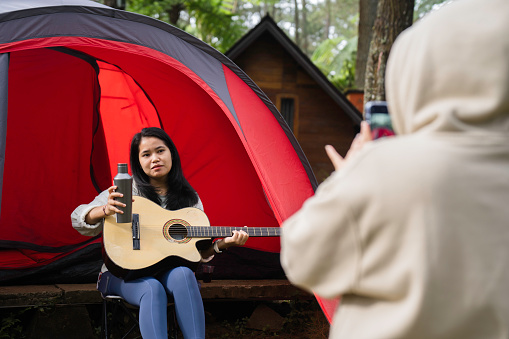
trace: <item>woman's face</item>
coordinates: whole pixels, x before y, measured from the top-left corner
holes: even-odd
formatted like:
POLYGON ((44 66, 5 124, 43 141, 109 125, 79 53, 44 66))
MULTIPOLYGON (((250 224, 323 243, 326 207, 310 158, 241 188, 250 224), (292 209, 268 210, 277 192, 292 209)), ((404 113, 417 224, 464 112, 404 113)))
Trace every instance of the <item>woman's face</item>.
POLYGON ((157 181, 166 178, 172 167, 172 160, 171 151, 161 139, 154 137, 142 137, 139 146, 139 160, 142 168, 149 178, 157 181))

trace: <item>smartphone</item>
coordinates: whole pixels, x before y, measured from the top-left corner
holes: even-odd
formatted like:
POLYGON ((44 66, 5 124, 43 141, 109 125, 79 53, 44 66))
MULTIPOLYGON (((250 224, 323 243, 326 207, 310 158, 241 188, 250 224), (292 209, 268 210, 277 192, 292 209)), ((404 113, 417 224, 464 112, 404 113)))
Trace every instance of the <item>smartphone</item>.
POLYGON ((387 102, 383 101, 368 101, 365 106, 365 119, 368 123, 370 127, 373 139, 378 139, 384 137, 394 136, 395 134, 392 125, 391 120, 388 109, 387 102))

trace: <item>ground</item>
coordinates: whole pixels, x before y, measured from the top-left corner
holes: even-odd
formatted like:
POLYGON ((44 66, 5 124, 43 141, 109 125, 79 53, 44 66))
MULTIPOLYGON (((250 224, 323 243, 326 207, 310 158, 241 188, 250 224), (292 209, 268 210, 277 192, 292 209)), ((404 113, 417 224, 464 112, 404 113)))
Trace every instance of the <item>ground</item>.
POLYGON ((213 339, 220 338, 237 338, 241 339, 254 338, 280 338, 284 339, 297 338, 328 338, 329 325, 317 302, 313 301, 292 301, 257 303, 244 302, 240 305, 220 305, 211 303, 206 305, 207 327, 207 338, 213 339), (260 312, 254 320, 256 311, 260 312), (270 329, 271 323, 275 329, 270 329))
MULTIPOLYGON (((303 300, 299 301, 263 301, 205 302, 206 326, 206 339, 224 339, 273 338, 288 339, 292 338, 326 339, 328 335, 329 325, 316 301, 312 300, 303 300)), ((34 338, 41 339, 48 338, 83 339, 90 339, 101 338, 101 304, 78 307, 46 307, 18 309, 0 309, 0 339, 34 338), (83 320, 89 317, 90 323, 83 320), (52 331, 61 334, 56 336, 52 331)), ((119 329, 128 328, 126 324, 120 324, 128 321, 128 317, 116 316, 117 322, 114 326, 112 339, 121 338, 119 329)), ((127 338, 141 338, 137 328, 127 338)), ((179 339, 183 338, 179 331, 179 339)))

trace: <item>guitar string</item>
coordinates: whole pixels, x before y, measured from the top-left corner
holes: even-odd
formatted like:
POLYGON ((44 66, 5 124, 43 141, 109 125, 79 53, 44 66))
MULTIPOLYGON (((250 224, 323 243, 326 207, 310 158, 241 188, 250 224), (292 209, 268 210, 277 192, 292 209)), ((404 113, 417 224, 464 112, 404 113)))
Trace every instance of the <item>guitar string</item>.
MULTIPOLYGON (((219 236, 221 237, 230 235, 232 230, 244 230, 243 226, 239 228, 231 227, 233 228, 226 227, 222 229, 211 230, 212 232, 208 232, 201 230, 192 229, 193 226, 190 226, 190 232, 187 231, 187 229, 181 230, 170 229, 169 235, 178 235, 196 237, 201 236, 219 236), (216 232, 220 230, 222 232, 216 232)), ((272 228, 272 233, 266 228, 251 228, 247 233, 251 236, 269 237, 272 236, 280 236, 280 228, 272 228)), ((159 226, 146 226, 143 228, 155 228, 159 229, 159 226)), ((208 230, 210 227, 204 227, 208 230)), ((202 226, 198 226, 201 228, 202 226)))
MULTIPOLYGON (((202 235, 211 236, 213 235, 218 236, 227 236, 231 234, 233 230, 242 230, 246 231, 251 236, 279 236, 281 228, 277 227, 254 227, 246 229, 245 227, 210 226, 175 226, 172 230, 171 227, 175 225, 170 225, 170 234, 179 235, 185 235, 198 236, 202 235)), ((149 226, 145 225, 145 228, 160 228, 160 226, 149 226)))

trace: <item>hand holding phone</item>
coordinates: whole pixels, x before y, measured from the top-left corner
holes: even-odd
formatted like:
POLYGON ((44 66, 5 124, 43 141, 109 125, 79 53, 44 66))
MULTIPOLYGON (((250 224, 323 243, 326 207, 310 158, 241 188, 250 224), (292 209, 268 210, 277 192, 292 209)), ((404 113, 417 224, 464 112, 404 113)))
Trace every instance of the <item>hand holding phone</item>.
POLYGON ((368 124, 362 120, 360 133, 356 135, 356 136, 352 142, 351 146, 344 158, 336 151, 334 147, 330 145, 326 145, 325 148, 326 152, 332 163, 336 171, 341 169, 349 160, 353 155, 361 150, 364 146, 364 145, 372 140, 371 135, 368 124))
POLYGON ((365 106, 365 119, 368 123, 370 127, 373 139, 376 139, 395 135, 392 125, 391 120, 388 109, 387 102, 383 101, 368 101, 365 106))

